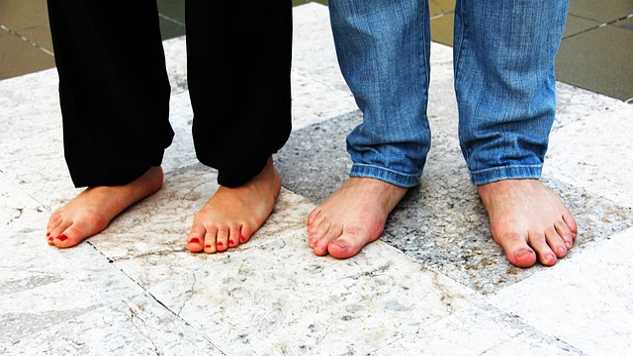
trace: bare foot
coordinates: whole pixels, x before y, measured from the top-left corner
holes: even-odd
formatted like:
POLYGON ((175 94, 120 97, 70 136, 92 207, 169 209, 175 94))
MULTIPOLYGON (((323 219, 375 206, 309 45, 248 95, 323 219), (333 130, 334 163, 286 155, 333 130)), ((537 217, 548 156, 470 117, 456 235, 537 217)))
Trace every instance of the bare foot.
POLYGON ((235 247, 248 241, 253 233, 259 229, 272 212, 281 187, 281 178, 273 163, 272 157, 270 157, 267 164, 261 173, 243 185, 236 188, 229 188, 221 186, 202 209, 195 216, 192 228, 188 238, 187 249, 193 252, 199 252, 203 250, 207 253, 213 253, 235 247))
POLYGON ((539 180, 529 179, 512 179, 500 181, 479 186, 478 191, 489 214, 491 231, 494 239, 505 251, 508 261, 519 267, 529 267, 535 264, 537 259, 544 265, 549 266, 554 265, 558 258, 564 257, 572 246, 577 233, 577 225, 571 213, 558 196, 546 188, 539 180))
POLYGON ((348 258, 357 254, 365 245, 378 239, 383 232, 385 223, 388 216, 408 190, 376 179, 351 177, 319 206, 312 211, 308 219, 308 232, 309 244, 316 255, 322 256, 328 254, 336 258, 348 258))
POLYGON ((54 212, 50 217, 47 228, 47 242, 61 248, 70 247, 76 245, 83 240, 104 230, 112 219, 134 203, 158 191, 162 185, 163 177, 162 167, 152 167, 140 177, 127 185, 119 186, 103 186, 87 188, 65 205, 54 212))

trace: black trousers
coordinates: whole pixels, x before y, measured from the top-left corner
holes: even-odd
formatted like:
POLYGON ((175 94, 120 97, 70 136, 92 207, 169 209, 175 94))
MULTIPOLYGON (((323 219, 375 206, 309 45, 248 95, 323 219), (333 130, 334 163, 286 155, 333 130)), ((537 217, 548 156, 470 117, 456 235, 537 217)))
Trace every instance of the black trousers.
MULTIPOLYGON (((151 167, 161 165, 164 151, 171 143, 174 134, 169 122, 169 103, 170 91, 159 27, 158 11, 155 0, 138 0, 121 2, 114 6, 112 2, 75 0, 48 0, 48 8, 59 81, 60 102, 62 111, 65 159, 76 187, 127 184, 140 176, 151 167)), ((292 4, 290 0, 277 0, 273 2, 186 0, 186 17, 188 84, 194 114, 193 135, 197 157, 204 164, 217 169, 219 184, 231 187, 239 186, 261 172, 269 157, 285 144, 291 132, 290 78, 292 34, 292 4)))

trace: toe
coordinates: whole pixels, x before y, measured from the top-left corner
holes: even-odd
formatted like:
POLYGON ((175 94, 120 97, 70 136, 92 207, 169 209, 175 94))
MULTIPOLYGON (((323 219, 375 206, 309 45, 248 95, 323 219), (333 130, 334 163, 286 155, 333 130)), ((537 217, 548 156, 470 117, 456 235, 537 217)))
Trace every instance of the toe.
POLYGON ((253 234, 252 229, 245 225, 241 227, 239 234, 239 240, 240 244, 247 243, 245 242, 249 241, 252 235, 253 234))
POLYGON ((564 257, 567 253, 567 248, 565 242, 553 226, 545 231, 545 238, 548 245, 553 252, 556 256, 556 257, 560 258, 564 257))
POLYGON ((205 253, 210 254, 217 252, 217 229, 212 228, 212 229, 207 230, 207 231, 204 238, 204 245, 203 243, 205 253))
POLYGON ((536 253, 541 264, 546 266, 550 266, 554 265, 557 261, 557 257, 548 244, 545 235, 541 233, 533 232, 529 234, 529 242, 531 246, 536 253))
POLYGON ((60 215, 56 213, 54 213, 49 219, 49 221, 47 225, 47 236, 50 236, 53 231, 54 230, 58 228, 58 227, 62 222, 63 221, 60 215))
MULTIPOLYGON (((318 245, 319 241, 327 238, 326 236, 329 232, 335 230, 331 228, 330 224, 317 218, 312 225, 309 225, 308 229, 308 233, 309 245, 314 249, 318 245)), ((336 237, 337 236, 335 236, 329 237, 328 241, 336 237)))
POLYGON ((84 238, 81 234, 81 231, 74 226, 70 226, 70 227, 58 235, 54 236, 54 240, 50 243, 60 248, 65 248, 74 246, 80 243, 84 238))
POLYGON ((228 240, 228 246, 229 248, 233 248, 238 246, 240 242, 240 230, 239 226, 233 226, 229 229, 228 240))
POLYGON ((526 238, 514 233, 509 233, 498 239, 494 239, 501 245, 505 252, 509 262, 518 267, 530 267, 536 263, 536 255, 534 250, 526 243, 526 238))
POLYGON ((320 209, 316 208, 308 215, 308 219, 307 222, 308 226, 312 225, 316 222, 315 221, 320 214, 320 209))
POLYGON ((574 239, 578 232, 577 225, 577 224, 571 213, 568 209, 563 215, 563 220, 564 222, 568 227, 572 234, 574 239))
POLYGON ((225 251, 228 249, 228 245, 229 229, 227 228, 220 228, 217 230, 216 241, 216 247, 217 251, 225 251))
POLYGON ((194 252, 199 252, 203 250, 205 240, 204 237, 206 232, 203 226, 195 225, 192 229, 189 235, 186 247, 189 251, 194 252))
POLYGON ((571 230, 568 224, 564 221, 560 221, 555 224, 555 229, 557 233, 562 239, 564 243, 567 250, 572 248, 576 234, 576 233, 571 230))
POLYGON ((60 221, 60 223, 58 224, 48 232, 47 231, 47 236, 48 238, 53 237, 53 240, 54 239, 61 235, 71 226, 71 222, 66 222, 60 221))
POLYGON ((364 244, 358 244, 354 243, 354 240, 343 234, 342 236, 330 242, 328 246, 328 253, 332 256, 336 258, 341 259, 349 258, 356 255, 360 251, 364 244))
POLYGON ((340 237, 342 233, 342 231, 331 226, 330 229, 321 235, 319 239, 314 241, 312 247, 315 254, 319 256, 323 256, 328 254, 328 250, 329 248, 330 242, 340 237))

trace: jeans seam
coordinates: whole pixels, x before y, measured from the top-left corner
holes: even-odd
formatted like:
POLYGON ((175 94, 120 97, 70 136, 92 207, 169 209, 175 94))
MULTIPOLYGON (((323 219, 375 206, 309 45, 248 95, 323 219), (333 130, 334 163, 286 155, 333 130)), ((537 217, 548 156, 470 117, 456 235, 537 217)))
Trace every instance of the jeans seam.
POLYGON ((420 173, 416 173, 410 174, 400 172, 387 168, 379 166, 368 164, 358 163, 354 163, 354 166, 361 168, 370 168, 379 170, 391 173, 400 176, 409 178, 413 177, 417 177, 420 176, 420 173))
MULTIPOLYGON (((427 52, 427 45, 426 40, 430 41, 430 38, 425 38, 425 34, 427 33, 427 27, 430 27, 430 23, 425 22, 430 20, 429 16, 424 16, 421 22, 422 26, 421 32, 422 36, 421 42, 420 40, 419 43, 422 43, 423 59, 424 71, 425 75, 426 87, 428 88, 430 84, 430 65, 429 61, 430 57, 430 53, 427 52)), ((429 5, 428 1, 425 1, 426 11, 424 14, 429 14, 429 5)), ((422 16, 422 14, 418 14, 418 16, 422 16)))
POLYGON ((496 167, 484 169, 482 170, 473 171, 472 174, 484 174, 489 172, 500 171, 498 170, 518 169, 525 169, 523 168, 532 169, 536 168, 541 170, 542 166, 543 165, 514 165, 512 166, 496 167))
MULTIPOLYGON (((455 56, 454 71, 454 83, 457 87, 459 67, 460 61, 462 54, 462 50, 465 40, 465 21, 464 17, 462 1, 458 0, 459 8, 458 6, 459 15, 461 19, 461 28, 460 41, 457 47, 457 55, 455 56)), ((454 50, 455 52, 455 45, 454 50)))

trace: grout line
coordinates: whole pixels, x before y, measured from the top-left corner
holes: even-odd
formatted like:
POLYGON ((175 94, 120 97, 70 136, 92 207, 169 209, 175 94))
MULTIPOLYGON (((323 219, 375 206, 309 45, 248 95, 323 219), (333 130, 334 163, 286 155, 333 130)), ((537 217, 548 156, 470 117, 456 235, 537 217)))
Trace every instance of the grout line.
POLYGON ((6 31, 11 34, 12 34, 18 37, 22 40, 33 46, 54 57, 54 53, 34 42, 28 38, 20 34, 14 30, 8 28, 2 24, 0 24, 0 28, 6 31))
MULTIPOLYGON (((565 40, 585 33, 612 25, 620 21, 623 21, 633 17, 633 13, 628 15, 624 16, 611 21, 600 24, 594 27, 589 28, 580 32, 572 34, 568 36, 563 38, 563 40, 565 40)), ((592 19, 574 15, 574 16, 582 19, 594 21, 595 22, 596 21, 592 19)))
POLYGON ((434 20, 440 18, 444 16, 449 15, 454 13, 454 11, 447 11, 445 12, 444 12, 434 15, 430 17, 430 20, 434 20))
POLYGON ((159 13, 159 17, 171 22, 172 22, 183 27, 185 27, 185 23, 181 22, 177 20, 167 16, 159 13))

